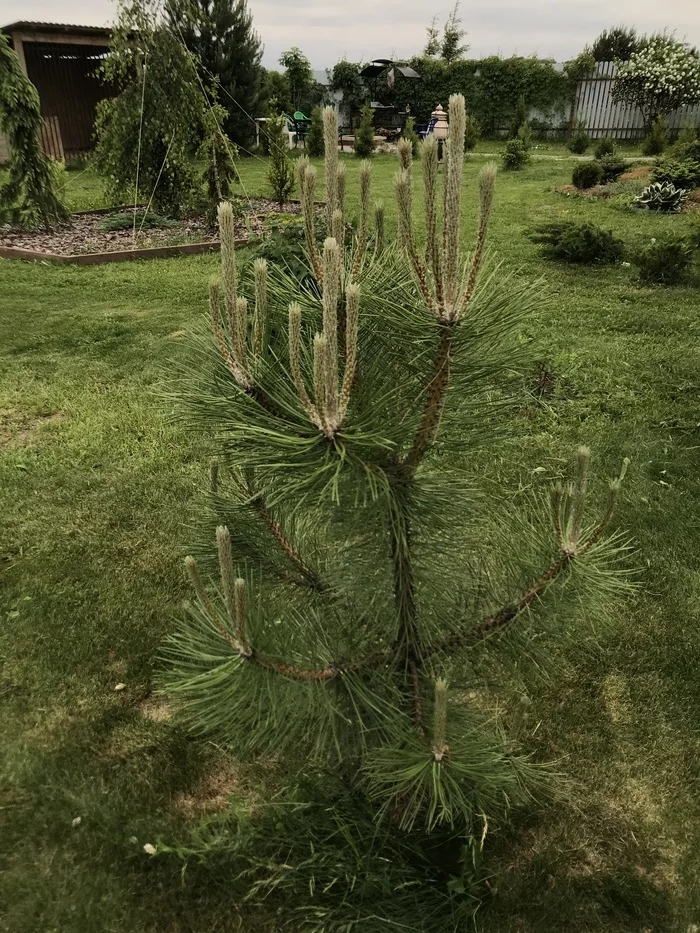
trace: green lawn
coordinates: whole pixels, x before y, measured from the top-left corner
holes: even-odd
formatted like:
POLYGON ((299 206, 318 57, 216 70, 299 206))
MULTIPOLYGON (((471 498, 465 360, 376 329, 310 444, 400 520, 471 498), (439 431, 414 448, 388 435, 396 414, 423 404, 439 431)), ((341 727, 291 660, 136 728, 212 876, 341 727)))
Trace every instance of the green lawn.
MULTIPOLYGON (((218 258, 196 257, 80 268, 0 260, 0 692, 3 728, 0 743, 0 930, 10 933, 204 933, 266 929, 263 915, 251 917, 230 899, 225 880, 144 854, 143 844, 176 836, 231 794, 253 793, 261 780, 253 771, 239 772, 221 749, 189 741, 150 694, 161 641, 186 594, 181 563, 210 463, 204 445, 173 423, 159 393, 184 351, 190 331, 206 311, 206 286, 218 258)), ((621 604, 609 628, 592 639, 582 618, 581 651, 538 687, 532 721, 543 752, 575 779, 569 795, 523 818, 487 843, 487 867, 494 875, 478 921, 482 933, 685 933, 700 921, 700 420, 700 293, 697 288, 640 288, 630 268, 586 269, 543 263, 525 234, 535 222, 561 218, 593 219, 632 244, 689 223, 688 217, 656 217, 627 211, 601 200, 566 198, 551 189, 570 180, 571 161, 537 160, 525 172, 500 175, 491 245, 527 278, 543 278, 543 303, 524 336, 537 339, 543 367, 531 376, 542 400, 522 405, 514 441, 501 450, 491 472, 513 498, 560 475, 577 443, 590 444, 598 476, 612 475, 625 454, 632 461, 617 520, 635 535, 641 587, 637 596, 621 604)), ((75 209, 102 204, 100 184, 90 172, 69 174, 69 196, 75 209)), ((374 162, 374 190, 387 201, 389 227, 395 226, 392 187, 396 158, 379 155, 374 162)), ((265 193, 265 163, 241 161, 242 195, 265 193)), ((470 234, 474 224, 478 154, 468 161, 464 213, 470 234)), ((357 209, 358 162, 348 156, 348 206, 357 209)))

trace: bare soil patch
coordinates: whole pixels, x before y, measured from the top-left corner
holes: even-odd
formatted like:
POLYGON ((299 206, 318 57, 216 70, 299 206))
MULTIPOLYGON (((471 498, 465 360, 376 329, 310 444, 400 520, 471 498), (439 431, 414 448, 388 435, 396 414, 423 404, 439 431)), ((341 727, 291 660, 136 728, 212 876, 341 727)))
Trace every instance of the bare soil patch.
POLYGON ((639 166, 639 167, 624 173, 620 176, 620 181, 635 180, 643 179, 649 177, 652 172, 652 168, 648 166, 639 166))
POLYGON ((230 797, 241 791, 241 778, 237 767, 232 761, 222 760, 215 769, 202 780, 194 792, 189 794, 183 793, 177 795, 174 801, 175 807, 186 817, 191 817, 207 813, 223 812, 228 807, 230 797))
MULTIPOLYGON (((137 213, 136 238, 132 228, 111 231, 100 229, 112 214, 101 212, 87 212, 73 215, 69 223, 59 225, 52 231, 36 230, 30 231, 0 226, 0 247, 10 247, 64 256, 172 246, 190 243, 218 242, 218 231, 209 227, 202 216, 196 215, 184 218, 166 227, 138 230, 143 213, 140 209, 137 213)), ((281 207, 277 202, 264 198, 253 198, 244 202, 244 216, 235 221, 235 233, 237 241, 263 235, 265 214, 300 213, 300 204, 288 203, 281 207)), ((135 213, 133 208, 115 210, 113 214, 135 213)))
POLYGON ((12 450, 31 445, 36 442, 43 427, 61 421, 64 417, 63 413, 58 412, 32 417, 22 414, 13 409, 0 409, 0 449, 12 450))

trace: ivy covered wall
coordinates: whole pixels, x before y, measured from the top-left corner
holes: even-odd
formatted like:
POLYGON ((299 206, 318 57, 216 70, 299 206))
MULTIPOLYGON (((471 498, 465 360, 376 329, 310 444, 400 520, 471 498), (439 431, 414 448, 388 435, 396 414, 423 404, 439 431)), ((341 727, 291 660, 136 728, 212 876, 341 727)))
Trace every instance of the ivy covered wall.
POLYGON ((530 112, 536 111, 539 119, 555 128, 568 121, 573 90, 572 81, 567 72, 559 69, 552 60, 532 58, 502 58, 495 56, 477 60, 462 60, 451 63, 422 57, 412 59, 409 63, 421 76, 421 81, 398 81, 395 90, 397 106, 402 109, 408 104, 419 122, 427 121, 436 104, 441 103, 445 109, 451 93, 465 94, 469 113, 476 117, 487 136, 507 126, 515 110, 519 96, 523 95, 530 112))

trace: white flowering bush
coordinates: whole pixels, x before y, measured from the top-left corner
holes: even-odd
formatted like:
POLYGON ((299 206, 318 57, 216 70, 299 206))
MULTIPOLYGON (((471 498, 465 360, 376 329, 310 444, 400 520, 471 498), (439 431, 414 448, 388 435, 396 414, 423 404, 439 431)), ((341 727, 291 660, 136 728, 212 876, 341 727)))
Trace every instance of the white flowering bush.
POLYGON ((629 61, 621 66, 616 76, 612 91, 613 101, 636 105, 642 112, 645 124, 648 130, 654 119, 671 113, 681 106, 694 104, 700 101, 700 58, 695 50, 670 36, 658 35, 650 38, 640 49, 633 53, 629 61))

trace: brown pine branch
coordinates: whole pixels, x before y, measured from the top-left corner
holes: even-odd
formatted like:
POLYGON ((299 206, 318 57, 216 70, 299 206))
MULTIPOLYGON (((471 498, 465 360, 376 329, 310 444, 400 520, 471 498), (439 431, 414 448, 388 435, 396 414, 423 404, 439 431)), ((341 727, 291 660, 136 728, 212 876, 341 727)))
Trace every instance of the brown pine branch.
POLYGON ((432 377, 427 389, 424 414, 412 447, 404 462, 414 468, 418 465, 425 455, 435 435, 443 408, 446 395, 449 386, 450 364, 453 348, 453 324, 442 324, 442 333, 432 377))
POLYGON ((569 565, 576 555, 569 553, 562 553, 560 557, 533 583, 517 601, 486 617, 474 627, 449 637, 439 644, 426 646, 424 651, 426 655, 453 650, 477 644, 504 628, 519 616, 537 599, 541 596, 547 588, 569 565))

